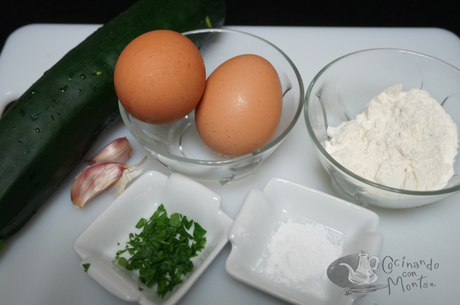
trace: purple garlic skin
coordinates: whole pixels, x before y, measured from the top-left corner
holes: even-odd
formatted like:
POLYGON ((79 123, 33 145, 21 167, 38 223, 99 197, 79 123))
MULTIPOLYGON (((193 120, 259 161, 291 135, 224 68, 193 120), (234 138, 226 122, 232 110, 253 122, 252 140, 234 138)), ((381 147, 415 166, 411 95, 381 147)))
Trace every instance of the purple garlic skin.
POLYGON ((85 168, 76 178, 71 188, 70 193, 72 203, 77 207, 81 208, 90 200, 113 185, 116 189, 116 196, 122 193, 125 189, 130 181, 134 179, 142 173, 142 169, 141 166, 148 160, 146 155, 139 163, 130 166, 117 162, 108 162, 96 163, 85 168))
POLYGON ((103 163, 97 163, 87 167, 77 176, 71 188, 70 194, 72 203, 77 207, 82 208, 87 202, 112 185, 122 176, 123 172, 127 167, 125 164, 114 162, 107 162, 103 163))
POLYGON ((116 162, 125 164, 130 158, 132 153, 132 148, 127 138, 123 137, 114 140, 106 146, 100 151, 90 159, 85 161, 90 165, 103 162, 116 162))

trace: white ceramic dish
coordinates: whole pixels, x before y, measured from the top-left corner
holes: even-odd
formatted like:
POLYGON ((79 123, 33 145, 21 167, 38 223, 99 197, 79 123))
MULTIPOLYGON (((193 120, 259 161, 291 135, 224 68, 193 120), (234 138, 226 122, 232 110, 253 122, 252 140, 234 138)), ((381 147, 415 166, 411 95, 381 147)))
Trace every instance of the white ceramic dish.
MULTIPOLYGON (((329 265, 341 257, 357 253, 361 250, 367 250, 369 254, 378 257, 382 246, 383 238, 376 230, 380 218, 373 212, 343 200, 296 184, 279 178, 272 178, 262 191, 255 189, 250 190, 229 232, 229 239, 232 244, 231 252, 226 262, 226 271, 235 278, 258 289, 295 304, 351 304, 363 294, 346 295, 341 288, 328 279, 327 272, 329 265), (305 281, 301 281, 302 288, 289 284, 283 284, 277 280, 266 276, 260 266, 260 257, 266 257, 267 249, 270 239, 282 223, 286 223, 289 219, 297 223, 319 226, 330 231, 327 236, 337 244, 339 250, 333 252, 338 255, 325 262, 322 257, 319 261, 325 265, 315 277, 306 277, 305 281)), ((316 251, 315 245, 312 244, 312 251, 316 251)))
POLYGON ((90 264, 87 273, 102 286, 116 296, 124 300, 146 305, 160 304, 167 305, 176 303, 187 291, 217 255, 228 241, 227 235, 232 221, 221 209, 221 196, 199 183, 180 174, 173 173, 169 177, 155 171, 149 171, 144 174, 130 186, 75 240, 73 248, 82 259, 81 264, 90 264), (205 236, 207 240, 206 246, 198 256, 192 259, 195 267, 194 271, 186 275, 185 281, 161 299, 156 296, 156 286, 149 288, 138 280, 138 274, 118 265, 115 259, 116 252, 124 248, 129 239, 128 233, 140 231, 134 227, 142 217, 148 219, 157 209, 160 204, 163 204, 169 216, 173 213, 178 212, 199 223, 207 232, 205 236))

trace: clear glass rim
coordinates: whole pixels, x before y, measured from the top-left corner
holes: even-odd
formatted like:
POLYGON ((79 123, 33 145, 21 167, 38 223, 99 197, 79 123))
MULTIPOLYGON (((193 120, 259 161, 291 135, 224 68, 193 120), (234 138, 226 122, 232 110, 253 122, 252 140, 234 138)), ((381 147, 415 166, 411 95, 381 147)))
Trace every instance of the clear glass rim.
POLYGON ((321 69, 315 76, 310 83, 307 89, 304 102, 304 117, 307 129, 314 144, 324 157, 338 169, 345 174, 367 185, 386 191, 399 194, 417 196, 433 196, 454 193, 460 191, 460 185, 455 186, 438 190, 428 191, 417 191, 394 188, 379 184, 366 179, 354 173, 343 166, 334 159, 324 148, 321 143, 317 138, 310 123, 309 116, 309 103, 313 88, 321 76, 331 67, 343 59, 364 53, 377 52, 386 52, 403 53, 420 57, 435 61, 460 74, 460 70, 456 67, 442 60, 432 56, 417 52, 403 49, 389 48, 372 48, 353 52, 340 57, 332 61, 321 69))
MULTIPOLYGON (((149 147, 154 153, 155 155, 181 162, 204 166, 213 166, 230 165, 246 161, 259 155, 260 155, 278 145, 289 133, 293 128, 297 122, 301 112, 302 112, 304 99, 303 93, 305 92, 302 78, 300 73, 291 59, 280 49, 272 43, 264 39, 253 34, 235 30, 216 28, 209 28, 207 29, 202 29, 184 32, 182 34, 186 36, 189 35, 207 33, 223 33, 241 35, 245 35, 263 42, 272 47, 286 59, 296 76, 297 82, 299 86, 299 102, 292 120, 288 126, 279 136, 272 140, 265 146, 257 150, 247 154, 233 158, 218 160, 207 160, 191 159, 184 157, 167 153, 161 153, 149 147)), ((119 102, 120 109, 124 109, 121 103, 119 102)))

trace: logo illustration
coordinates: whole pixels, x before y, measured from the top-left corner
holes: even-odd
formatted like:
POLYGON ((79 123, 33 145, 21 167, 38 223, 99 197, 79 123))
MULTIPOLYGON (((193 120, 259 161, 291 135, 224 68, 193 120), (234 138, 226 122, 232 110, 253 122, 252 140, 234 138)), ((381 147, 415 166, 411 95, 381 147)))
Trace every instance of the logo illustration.
POLYGON ((379 278, 375 272, 378 267, 379 262, 379 258, 375 256, 369 256, 368 252, 364 250, 360 250, 358 253, 347 255, 336 260, 330 264, 327 270, 327 276, 334 284, 342 288, 346 295, 354 293, 369 293, 387 287, 387 285, 377 284, 372 284, 379 278))

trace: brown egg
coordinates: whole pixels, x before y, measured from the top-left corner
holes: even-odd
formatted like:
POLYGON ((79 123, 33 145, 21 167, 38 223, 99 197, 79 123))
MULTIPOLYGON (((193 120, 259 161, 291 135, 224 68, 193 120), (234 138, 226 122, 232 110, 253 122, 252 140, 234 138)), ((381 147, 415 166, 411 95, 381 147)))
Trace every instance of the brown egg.
POLYGON ((195 111, 196 126, 199 134, 204 143, 215 152, 226 157, 235 157, 249 153, 265 146, 273 136, 279 124, 282 110, 282 89, 279 77, 274 67, 265 59, 256 55, 247 54, 232 58, 221 65, 209 76, 203 96, 195 111))
POLYGON ((124 108, 137 119, 147 123, 156 124, 167 124, 179 120, 191 112, 199 102, 204 90, 206 79, 205 65, 202 57, 196 46, 186 37, 179 33, 168 30, 156 30, 141 35, 128 44, 119 57, 115 67, 114 76, 114 84, 117 95, 124 108))

